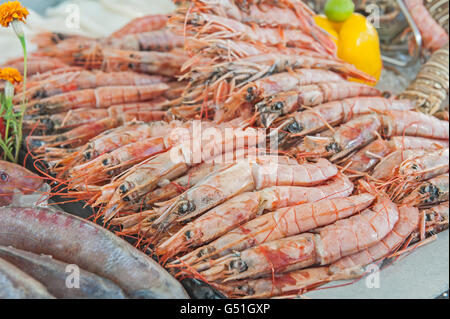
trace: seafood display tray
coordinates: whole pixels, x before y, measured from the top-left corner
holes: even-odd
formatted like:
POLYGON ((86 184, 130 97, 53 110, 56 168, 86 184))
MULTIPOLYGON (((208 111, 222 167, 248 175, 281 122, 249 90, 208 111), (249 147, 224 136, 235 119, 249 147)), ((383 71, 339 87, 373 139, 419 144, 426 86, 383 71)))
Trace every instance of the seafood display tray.
MULTIPOLYGON (((308 298, 319 299, 398 299, 402 298, 415 299, 430 299, 437 298, 449 289, 449 229, 439 234, 436 240, 407 254, 401 256, 396 261, 388 260, 384 262, 378 275, 373 275, 354 281, 333 282, 303 295, 308 298)), ((225 297, 210 286, 196 279, 185 279, 181 282, 192 299, 224 299, 225 297)), ((66 203, 68 199, 55 196, 50 201, 66 212, 84 218, 88 218, 94 214, 94 209, 81 202, 66 203)), ((36 169, 31 158, 27 156, 26 167, 35 172, 39 173, 36 169)), ((22 151, 22 158, 25 158, 26 151, 22 151)), ((132 244, 132 239, 126 239, 132 244)), ((53 188, 59 185, 52 185, 53 188)))

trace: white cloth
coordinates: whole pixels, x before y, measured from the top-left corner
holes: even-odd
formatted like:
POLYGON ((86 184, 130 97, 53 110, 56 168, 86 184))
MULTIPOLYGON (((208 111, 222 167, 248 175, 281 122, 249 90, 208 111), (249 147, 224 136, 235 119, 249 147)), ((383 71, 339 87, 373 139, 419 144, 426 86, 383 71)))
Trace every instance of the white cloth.
MULTIPOLYGON (((31 52, 35 47, 30 40, 36 34, 47 31, 86 35, 94 37, 99 37, 106 36, 117 30, 135 18, 150 14, 164 14, 172 12, 175 8, 171 0, 129 0, 125 1, 121 0, 73 0, 64 2, 56 7, 48 9, 45 16, 41 16, 36 12, 30 9, 30 15, 28 16, 25 31, 28 41, 28 47, 31 52), (79 28, 77 28, 77 19, 79 22, 79 28)), ((0 64, 11 58, 20 57, 22 53, 20 44, 12 29, 0 28, 0 64)))

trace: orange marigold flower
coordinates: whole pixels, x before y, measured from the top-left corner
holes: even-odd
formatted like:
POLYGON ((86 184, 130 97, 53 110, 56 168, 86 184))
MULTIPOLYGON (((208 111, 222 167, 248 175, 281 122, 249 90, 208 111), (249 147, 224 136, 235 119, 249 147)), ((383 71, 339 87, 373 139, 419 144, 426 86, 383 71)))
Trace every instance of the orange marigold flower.
POLYGON ((8 68, 0 69, 0 80, 3 80, 8 81, 14 85, 19 83, 22 82, 23 79, 21 74, 20 73, 17 69, 6 67, 8 68))
POLYGON ((8 27, 12 21, 17 20, 24 22, 25 22, 25 18, 28 16, 29 12, 27 8, 23 7, 19 1, 8 1, 0 6, 0 24, 5 27, 8 27))

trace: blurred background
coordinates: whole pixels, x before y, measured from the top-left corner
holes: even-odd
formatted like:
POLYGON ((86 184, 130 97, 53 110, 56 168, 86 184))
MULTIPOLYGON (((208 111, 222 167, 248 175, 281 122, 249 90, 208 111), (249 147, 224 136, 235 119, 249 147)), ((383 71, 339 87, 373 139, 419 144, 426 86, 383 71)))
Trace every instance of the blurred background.
MULTIPOLYGON (((25 6, 32 9, 41 14, 44 14, 46 9, 49 7, 55 6, 64 1, 65 0, 22 0, 21 3, 25 6)), ((0 4, 6 2, 8 2, 4 0, 0 0, 0 4)))
MULTIPOLYGON (((175 8, 171 0, 73 0, 69 1, 57 0, 21 0, 21 3, 29 9, 30 14, 27 20, 26 34, 28 39, 28 46, 32 51, 33 45, 30 39, 38 33, 47 31, 86 35, 94 37, 101 37, 106 36, 123 26, 135 18, 150 14, 163 14, 172 12, 175 8)), ((11 58, 18 57, 21 53, 21 49, 20 45, 12 31, 8 29, 0 28, 0 47, 9 49, 0 51, 0 64, 11 58)), ((8 1, 0 0, 0 4, 8 1)))

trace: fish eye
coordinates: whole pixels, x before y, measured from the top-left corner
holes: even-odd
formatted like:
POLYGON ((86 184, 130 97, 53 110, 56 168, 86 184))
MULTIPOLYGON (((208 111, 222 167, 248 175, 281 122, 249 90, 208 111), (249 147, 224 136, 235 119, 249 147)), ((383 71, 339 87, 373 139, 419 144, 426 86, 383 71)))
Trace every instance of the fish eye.
POLYGON ((4 171, 0 171, 0 179, 1 181, 6 183, 7 182, 9 181, 9 175, 5 172, 4 171))
POLYGON ((234 269, 238 270, 239 273, 245 272, 248 268, 247 264, 240 259, 236 259, 238 260, 232 260, 229 265, 230 269, 234 269))

